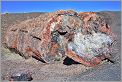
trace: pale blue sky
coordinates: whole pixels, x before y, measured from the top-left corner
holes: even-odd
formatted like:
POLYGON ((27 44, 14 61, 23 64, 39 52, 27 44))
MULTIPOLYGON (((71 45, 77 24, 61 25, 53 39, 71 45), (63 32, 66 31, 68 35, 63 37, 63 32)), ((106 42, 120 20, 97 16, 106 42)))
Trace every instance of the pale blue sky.
POLYGON ((67 1, 42 1, 44 2, 40 1, 2 1, 2 13, 9 12, 7 13, 12 13, 27 12, 51 12, 63 9, 66 10, 71 9, 75 10, 79 12, 80 11, 120 11, 120 7, 121 3, 120 1, 69 1, 71 2, 67 1))

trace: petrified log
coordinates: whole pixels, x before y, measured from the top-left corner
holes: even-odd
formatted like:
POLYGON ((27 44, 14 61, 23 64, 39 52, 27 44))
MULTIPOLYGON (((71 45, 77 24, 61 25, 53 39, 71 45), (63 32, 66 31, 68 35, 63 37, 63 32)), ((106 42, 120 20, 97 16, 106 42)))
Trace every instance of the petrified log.
POLYGON ((110 48, 114 40, 113 37, 113 33, 111 32, 111 28, 105 21, 105 20, 94 12, 86 12, 78 13, 74 11, 70 10, 66 11, 61 10, 53 13, 48 13, 44 15, 40 15, 39 17, 32 19, 27 20, 20 23, 21 24, 14 25, 9 28, 6 33, 5 40, 5 44, 6 44, 8 48, 16 50, 21 55, 25 57, 26 58, 33 57, 44 62, 49 63, 55 59, 55 57, 60 56, 62 57, 67 56, 72 59, 87 66, 94 66, 98 65, 101 61, 108 57, 108 55, 110 52, 109 48, 110 48))

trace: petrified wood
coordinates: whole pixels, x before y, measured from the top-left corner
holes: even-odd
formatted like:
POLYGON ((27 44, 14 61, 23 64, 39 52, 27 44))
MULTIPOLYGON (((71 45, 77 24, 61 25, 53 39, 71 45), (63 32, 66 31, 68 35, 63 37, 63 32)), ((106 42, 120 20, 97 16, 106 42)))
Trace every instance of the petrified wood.
POLYGON ((78 13, 74 11, 70 10, 67 11, 61 10, 53 13, 46 13, 45 15, 41 15, 38 17, 33 19, 29 19, 20 23, 21 24, 14 25, 9 28, 6 33, 5 38, 5 42, 6 46, 10 49, 13 49, 26 58, 33 57, 46 63, 50 63, 52 61, 58 56, 62 58, 67 56, 75 61, 76 61, 87 66, 94 66, 98 65, 101 61, 109 57, 110 51, 111 46, 114 41, 114 35, 111 30, 111 28, 105 21, 102 17, 98 15, 94 12, 84 12, 78 13))

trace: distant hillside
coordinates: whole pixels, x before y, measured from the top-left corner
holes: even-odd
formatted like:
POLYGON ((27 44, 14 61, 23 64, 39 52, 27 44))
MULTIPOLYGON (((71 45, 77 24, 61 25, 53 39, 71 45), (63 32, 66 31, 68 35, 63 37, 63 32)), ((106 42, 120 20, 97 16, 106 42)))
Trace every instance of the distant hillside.
POLYGON ((104 17, 107 23, 111 24, 114 23, 119 23, 120 25, 121 21, 120 22, 121 18, 121 12, 119 11, 100 11, 102 12, 98 12, 98 14, 104 17))
POLYGON ((41 13, 36 12, 38 13, 12 13, 8 14, 10 13, 2 14, 1 18, 2 20, 2 28, 7 27, 14 24, 19 23, 22 21, 33 18, 37 17, 42 14, 45 14, 40 12, 41 13))

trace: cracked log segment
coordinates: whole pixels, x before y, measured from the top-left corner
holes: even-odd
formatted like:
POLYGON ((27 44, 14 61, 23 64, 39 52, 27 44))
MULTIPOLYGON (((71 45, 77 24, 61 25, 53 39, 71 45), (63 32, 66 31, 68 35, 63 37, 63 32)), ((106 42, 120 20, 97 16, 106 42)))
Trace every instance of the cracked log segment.
POLYGON ((75 61, 85 65, 88 66, 95 66, 101 63, 101 61, 110 56, 107 55, 110 53, 110 49, 113 42, 114 41, 113 34, 110 27, 105 21, 105 20, 94 12, 84 12, 78 13, 74 11, 70 10, 64 11, 65 10, 61 10, 53 13, 47 13, 36 18, 27 20, 22 22, 19 24, 11 26, 7 31, 5 35, 5 43, 8 48, 12 50, 16 51, 22 56, 26 58, 33 57, 43 62, 48 63, 55 60, 55 58, 59 56, 62 58, 66 56, 67 56, 75 61))

